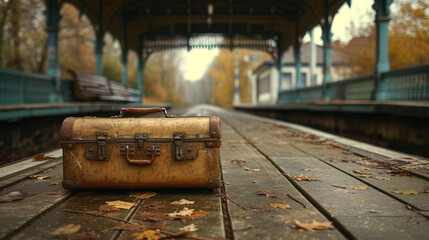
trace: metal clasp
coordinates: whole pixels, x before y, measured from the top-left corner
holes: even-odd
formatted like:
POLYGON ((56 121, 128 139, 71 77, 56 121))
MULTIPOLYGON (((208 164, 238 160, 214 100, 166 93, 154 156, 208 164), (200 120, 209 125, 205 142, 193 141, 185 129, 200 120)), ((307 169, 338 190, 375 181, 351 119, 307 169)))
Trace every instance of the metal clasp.
POLYGON ((183 152, 183 141, 185 134, 184 132, 177 132, 173 134, 173 137, 175 149, 175 156, 177 160, 183 160, 184 157, 183 152))
POLYGON ((148 138, 148 134, 142 133, 136 133, 135 135, 135 139, 137 140, 139 148, 141 148, 143 145, 145 140, 146 141, 148 138))
POLYGON ((173 152, 176 159, 177 160, 195 160, 198 154, 198 148, 196 144, 188 142, 186 143, 183 141, 185 137, 185 133, 181 132, 177 132, 173 134, 174 147, 173 152))

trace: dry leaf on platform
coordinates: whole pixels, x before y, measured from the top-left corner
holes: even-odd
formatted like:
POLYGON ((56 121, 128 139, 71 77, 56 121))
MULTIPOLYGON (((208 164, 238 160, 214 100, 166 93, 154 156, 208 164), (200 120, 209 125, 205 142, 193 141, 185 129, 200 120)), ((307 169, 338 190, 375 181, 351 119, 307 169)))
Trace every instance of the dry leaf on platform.
POLYGON ((420 193, 414 190, 402 191, 396 190, 392 192, 394 193, 408 195, 416 195, 420 193))
POLYGON ((275 197, 277 196, 273 193, 269 191, 257 191, 256 194, 259 195, 265 195, 265 197, 277 198, 275 197))
POLYGON ((313 220, 313 222, 311 223, 302 223, 298 220, 293 220, 294 224, 295 224, 296 228, 307 230, 313 232, 315 231, 313 230, 324 230, 328 229, 333 228, 332 223, 333 222, 320 222, 313 220))
POLYGON ((119 208, 115 207, 116 206, 106 205, 103 205, 99 206, 98 210, 103 213, 106 212, 119 211, 119 208))
POLYGON ((261 170, 259 169, 253 169, 246 167, 243 168, 247 171, 255 172, 259 172, 261 170))
POLYGON ((22 200, 31 196, 33 196, 21 191, 14 191, 0 197, 0 203, 7 203, 15 201, 22 200))
POLYGON ((32 179, 38 180, 49 179, 50 177, 42 175, 29 175, 31 176, 27 176, 27 178, 32 179))
POLYGON ((50 234, 55 235, 62 235, 71 234, 75 233, 79 231, 81 227, 81 225, 77 224, 71 224, 58 228, 53 232, 50 234))
POLYGON ((208 215, 209 213, 208 211, 198 210, 199 211, 194 211, 191 216, 187 217, 183 217, 185 218, 194 219, 198 219, 208 215))
POLYGON ((182 200, 172 202, 171 204, 176 205, 181 205, 190 204, 194 204, 195 202, 196 201, 191 201, 184 199, 180 199, 182 200))
POLYGON ((387 177, 379 176, 371 174, 360 174, 359 177, 364 178, 371 178, 381 180, 391 180, 391 179, 387 177))
POLYGON ((195 224, 191 224, 184 227, 178 229, 180 230, 183 231, 191 232, 194 232, 199 230, 200 229, 196 227, 195 224))
POLYGON ((134 193, 129 195, 129 197, 135 197, 137 199, 148 199, 155 196, 157 194, 153 192, 148 192, 146 193, 134 193))
POLYGON ((337 146, 334 145, 326 147, 326 149, 333 150, 344 150, 344 148, 342 147, 337 146))
POLYGON ((132 234, 133 238, 139 240, 145 240, 143 239, 152 240, 157 240, 161 238, 160 234, 160 230, 158 229, 156 230, 148 230, 141 232, 139 232, 132 234))
POLYGON ((316 168, 306 168, 302 170, 306 171, 318 171, 318 169, 316 168))
POLYGON ((62 183, 62 179, 61 181, 51 183, 50 185, 60 185, 62 183))
POLYGON ((420 166, 416 165, 404 165, 406 166, 401 166, 402 169, 407 170, 420 170, 420 166))
POLYGON ((269 207, 270 206, 274 208, 286 209, 290 209, 291 208, 289 204, 275 203, 269 203, 269 207))
POLYGON ((46 172, 51 172, 53 169, 54 168, 50 168, 45 170, 42 172, 48 173, 46 172))
POLYGON ((244 160, 231 160, 231 163, 238 164, 236 165, 241 165, 247 162, 244 160))
POLYGON ((300 181, 319 181, 315 178, 312 178, 304 175, 302 174, 298 175, 300 176, 293 176, 290 178, 300 181))
POLYGON ((353 172, 358 173, 364 173, 366 171, 371 170, 371 168, 363 167, 357 167, 359 168, 355 168, 353 171, 353 172))
POLYGON ((332 186, 340 188, 348 189, 359 190, 363 190, 368 189, 368 186, 363 186, 347 185, 332 185, 332 186))
POLYGON ((106 201, 106 203, 107 205, 117 207, 115 208, 125 209, 127 210, 134 206, 135 203, 131 202, 127 202, 118 200, 116 201, 106 201))
POLYGON ((34 161, 41 161, 48 160, 52 160, 56 159, 54 157, 46 156, 42 154, 41 154, 39 155, 38 155, 34 157, 34 161))
POLYGON ((183 208, 183 209, 178 212, 176 211, 173 213, 169 213, 168 215, 169 217, 186 216, 191 216, 194 211, 194 209, 189 209, 186 207, 183 208))

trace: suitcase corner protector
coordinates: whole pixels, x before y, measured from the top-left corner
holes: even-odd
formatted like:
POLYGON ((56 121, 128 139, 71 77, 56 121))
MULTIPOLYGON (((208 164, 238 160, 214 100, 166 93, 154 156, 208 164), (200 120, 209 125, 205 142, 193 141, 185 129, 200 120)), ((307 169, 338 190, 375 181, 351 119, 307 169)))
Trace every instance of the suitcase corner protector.
POLYGON ((63 188, 67 189, 68 190, 72 190, 70 191, 76 190, 76 187, 73 181, 69 180, 63 180, 62 183, 63 188))

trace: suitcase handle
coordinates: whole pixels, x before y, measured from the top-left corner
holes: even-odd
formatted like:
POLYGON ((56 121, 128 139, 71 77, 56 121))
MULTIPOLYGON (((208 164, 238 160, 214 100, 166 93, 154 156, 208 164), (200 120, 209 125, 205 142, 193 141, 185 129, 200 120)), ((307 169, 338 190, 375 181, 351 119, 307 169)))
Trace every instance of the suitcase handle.
POLYGON ((164 113, 164 117, 168 117, 166 108, 156 107, 149 107, 147 108, 123 108, 120 110, 120 114, 119 117, 124 117, 124 114, 127 113, 135 115, 145 115, 153 113, 162 112, 164 113))
POLYGON ((151 165, 154 160, 155 156, 155 147, 152 148, 152 150, 151 157, 148 159, 131 159, 129 155, 129 147, 130 146, 126 145, 126 159, 128 163, 135 165, 145 166, 146 165, 151 165))

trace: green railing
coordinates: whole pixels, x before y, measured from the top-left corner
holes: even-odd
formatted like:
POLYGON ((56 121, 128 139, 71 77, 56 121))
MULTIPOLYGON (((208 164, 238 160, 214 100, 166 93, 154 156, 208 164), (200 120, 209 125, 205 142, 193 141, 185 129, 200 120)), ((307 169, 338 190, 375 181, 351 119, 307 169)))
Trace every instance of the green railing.
POLYGON ((382 74, 377 87, 376 84, 376 79, 374 75, 368 75, 329 83, 324 85, 281 91, 279 95, 279 103, 292 103, 316 101, 327 100, 378 100, 382 101, 403 100, 429 100, 429 65, 425 65, 411 68, 395 70, 388 72, 382 74))
MULTIPOLYGON (((81 101, 74 95, 74 85, 72 80, 65 79, 61 79, 60 84, 60 92, 57 93, 55 79, 46 75, 30 73, 0 68, 0 104, 21 104, 44 103, 56 103, 60 101, 59 95, 61 95, 63 102, 76 102, 81 101)), ((136 89, 129 89, 131 96, 140 99, 141 97, 140 91, 136 89)))

